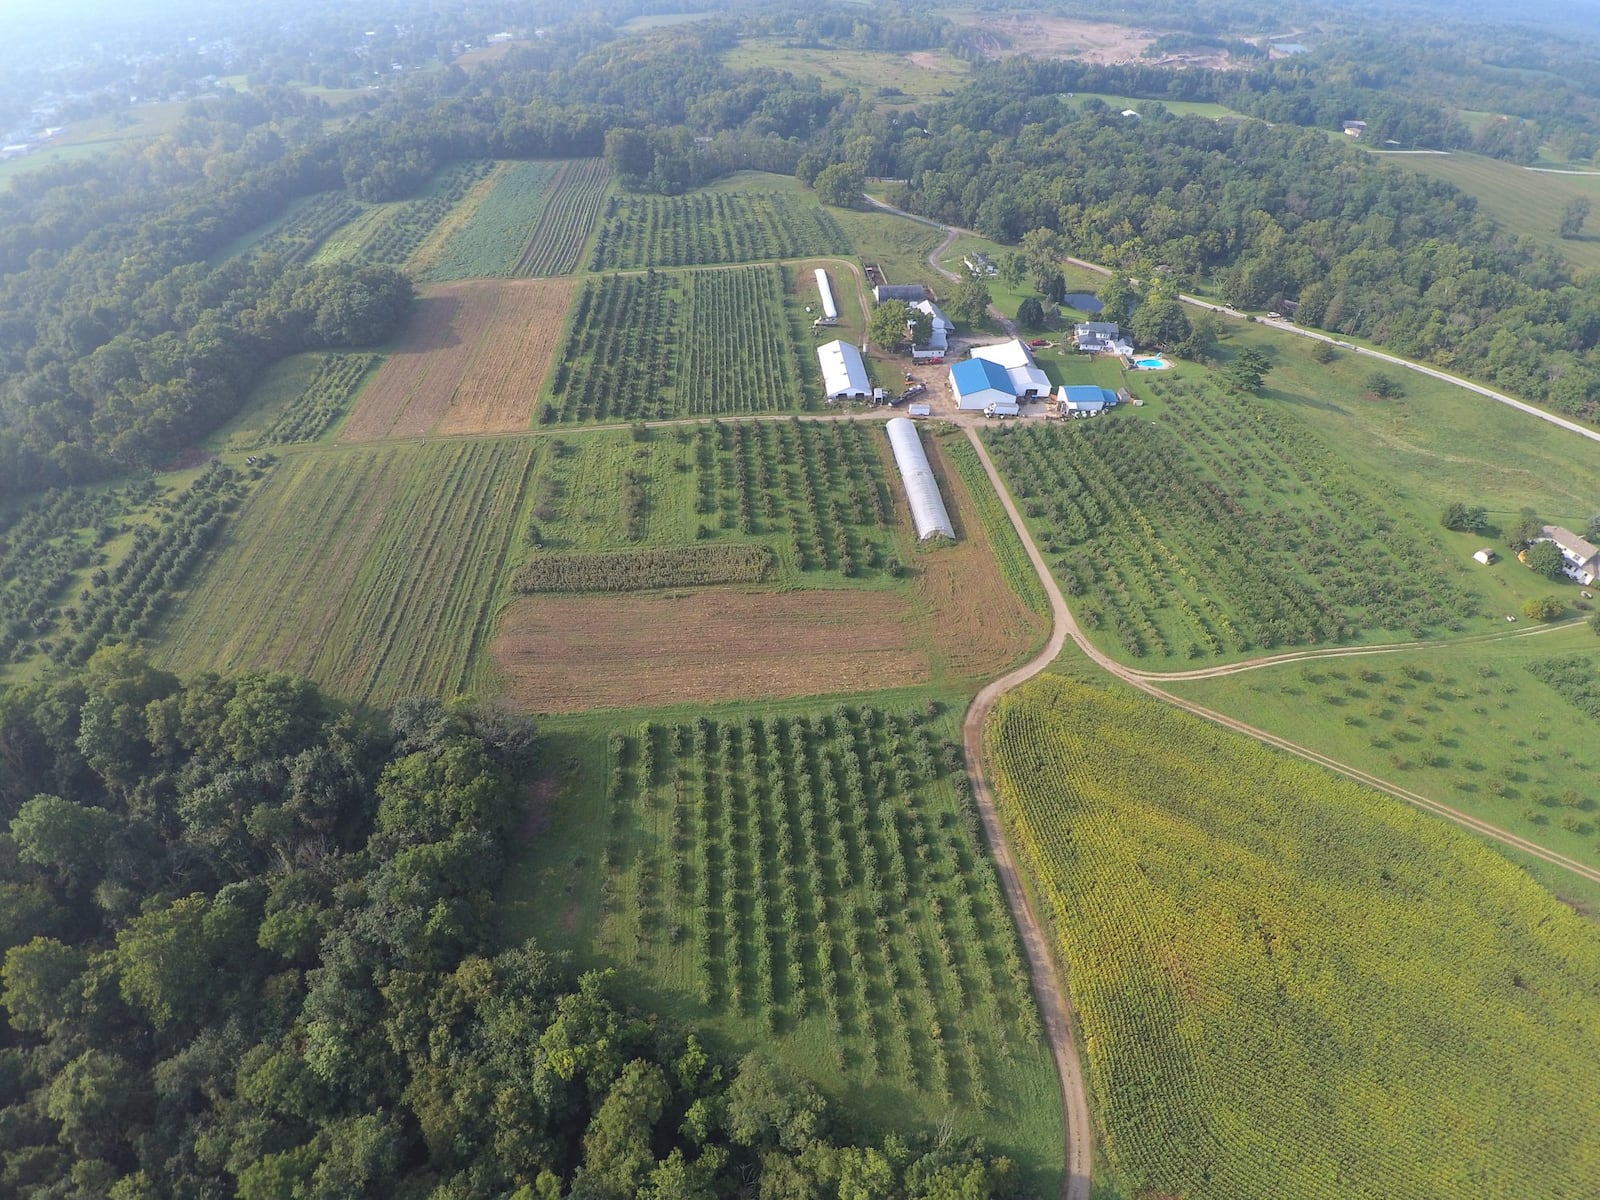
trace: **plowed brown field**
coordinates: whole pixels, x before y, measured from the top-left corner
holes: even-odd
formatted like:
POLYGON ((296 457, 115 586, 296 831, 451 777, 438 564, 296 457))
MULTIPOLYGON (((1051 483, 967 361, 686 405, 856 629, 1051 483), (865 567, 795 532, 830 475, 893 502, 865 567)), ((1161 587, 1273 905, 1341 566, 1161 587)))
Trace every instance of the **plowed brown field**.
POLYGON ((359 396, 358 406, 340 433, 340 441, 353 442, 442 434, 513 432, 527 430, 562 330, 575 285, 574 279, 472 281, 431 287, 422 294, 404 338, 359 396))
POLYGON ((531 711, 560 712, 609 707, 646 707, 764 697, 818 695, 884 689, 918 683, 929 679, 929 655, 915 646, 915 620, 909 604, 900 594, 864 591, 750 592, 716 588, 692 592, 612 597, 524 597, 513 602, 503 614, 492 651, 510 698, 531 711))

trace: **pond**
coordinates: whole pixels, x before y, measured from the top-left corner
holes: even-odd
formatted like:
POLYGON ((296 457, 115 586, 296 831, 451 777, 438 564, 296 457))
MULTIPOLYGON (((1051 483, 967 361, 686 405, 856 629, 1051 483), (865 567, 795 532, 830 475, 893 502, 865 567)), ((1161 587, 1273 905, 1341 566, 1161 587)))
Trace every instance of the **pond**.
POLYGON ((1093 314, 1100 313, 1103 309, 1103 304, 1092 293, 1068 293, 1063 296, 1063 303, 1077 310, 1093 314))

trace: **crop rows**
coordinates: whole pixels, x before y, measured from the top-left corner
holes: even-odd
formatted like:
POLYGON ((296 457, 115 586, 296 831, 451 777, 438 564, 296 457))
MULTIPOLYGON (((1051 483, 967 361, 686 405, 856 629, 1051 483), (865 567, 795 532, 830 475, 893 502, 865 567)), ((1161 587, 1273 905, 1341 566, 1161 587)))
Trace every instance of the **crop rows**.
POLYGON ((760 583, 769 576, 776 561, 770 547, 763 544, 724 544, 617 551, 535 554, 515 573, 513 589, 523 593, 554 592, 609 592, 738 583, 760 583))
POLYGON ((1466 1190, 1488 1200, 1572 1193, 1571 1183, 1600 1172, 1600 1150, 1581 1134, 1600 1120, 1600 1101, 1589 1077, 1600 1043, 1592 1017, 1600 935, 1513 864, 1439 821, 1240 737, 1132 694, 1044 676, 1003 700, 988 731, 1002 812, 1050 910, 1088 1049, 1088 1069, 1105 1147, 1130 1195, 1181 1195, 1197 1200, 1272 1197, 1445 1200, 1466 1190))
POLYGON ((552 382, 551 419, 580 420, 654 418, 703 413, 779 411, 802 405, 798 353, 783 306, 781 277, 776 266, 757 266, 729 271, 609 275, 587 281, 578 299, 571 328, 552 382))
POLYGON ((308 261, 329 235, 361 214, 363 208, 341 191, 320 193, 302 207, 289 221, 259 243, 258 252, 276 257, 286 266, 308 261))
POLYGON ((1110 620, 1118 642, 1133 656, 1203 658, 1260 648, 1348 639, 1367 629, 1402 630, 1415 637, 1440 627, 1459 629, 1475 603, 1440 572, 1434 553, 1394 524, 1367 484, 1303 430, 1291 428, 1249 399, 1222 405, 1207 395, 1180 393, 1162 423, 1119 419, 1012 429, 992 439, 996 456, 1067 593, 1090 598, 1083 615, 1092 629, 1110 620))
POLYGON ((835 220, 817 205, 785 193, 702 192, 679 197, 633 196, 611 200, 591 258, 591 270, 601 270, 722 264, 852 253, 849 241, 835 220))
POLYGON ((851 422, 790 422, 716 423, 696 429, 694 446, 696 511, 705 516, 717 515, 719 528, 757 536, 776 530, 788 531, 794 564, 801 570, 837 570, 849 577, 882 565, 883 543, 872 531, 890 529, 895 518, 874 428, 851 422))
POLYGON ((540 223, 559 165, 542 161, 506 162, 467 220, 453 230, 436 258, 422 274, 432 280, 509 277, 513 272, 540 223))
POLYGON ((344 413, 349 402, 379 358, 377 354, 334 354, 324 358, 305 390, 285 407, 260 437, 258 445, 275 445, 314 441, 329 429, 344 413))
POLYGON ((463 690, 491 628, 498 585, 503 578, 536 447, 529 439, 459 441, 292 455, 274 468, 241 518, 226 554, 212 564, 166 635, 172 661, 180 671, 274 666, 304 674, 344 696, 382 702, 413 694, 451 695, 463 690))
POLYGON ((829 716, 654 725, 611 737, 603 937, 647 969, 667 969, 709 1009, 756 1021, 768 1036, 782 1036, 807 1021, 825 1023, 837 1068, 985 1107, 993 1074, 1013 1058, 1014 1039, 1038 1034, 1028 983, 994 873, 982 851, 958 751, 916 719, 840 707, 829 716))
POLYGON ((609 168, 603 159, 585 159, 565 163, 556 176, 539 221, 512 273, 518 276, 552 276, 570 274, 577 268, 585 245, 592 230, 610 178, 609 168))
POLYGON ((165 507, 156 524, 135 524, 131 549, 110 569, 97 571, 79 604, 65 614, 72 636, 64 636, 48 649, 53 661, 82 666, 99 646, 115 641, 144 638, 152 633, 174 596, 216 540, 247 486, 234 470, 216 462, 165 507))
POLYGON ((8 513, 0 538, 0 663, 21 661, 40 649, 55 649, 51 636, 62 620, 79 614, 74 606, 64 612, 59 604, 77 573, 108 560, 103 546, 117 536, 127 510, 149 501, 156 491, 149 481, 131 485, 122 491, 75 489, 50 490, 25 507, 8 513))
POLYGON ((495 165, 490 160, 474 160, 449 167, 426 195, 398 206, 359 249, 356 256, 363 262, 400 266, 405 264, 451 210, 464 199, 473 186, 488 175, 495 165))

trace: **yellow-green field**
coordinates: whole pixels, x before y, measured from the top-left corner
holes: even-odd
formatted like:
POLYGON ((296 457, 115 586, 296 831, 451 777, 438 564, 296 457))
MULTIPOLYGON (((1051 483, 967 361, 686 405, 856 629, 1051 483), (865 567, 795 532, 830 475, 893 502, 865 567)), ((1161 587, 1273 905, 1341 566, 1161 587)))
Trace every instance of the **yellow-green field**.
POLYGON ((971 69, 967 63, 942 51, 922 51, 902 54, 880 51, 789 47, 777 38, 747 39, 724 55, 724 62, 736 69, 756 71, 783 70, 820 79, 826 87, 857 87, 868 100, 878 96, 887 104, 921 104, 964 86, 971 69))

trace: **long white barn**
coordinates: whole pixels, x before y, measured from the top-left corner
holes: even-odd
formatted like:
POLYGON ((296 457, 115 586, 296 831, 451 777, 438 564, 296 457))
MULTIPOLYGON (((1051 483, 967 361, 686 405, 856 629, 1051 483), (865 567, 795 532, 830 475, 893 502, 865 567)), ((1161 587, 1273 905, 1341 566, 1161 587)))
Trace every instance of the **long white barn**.
POLYGON ((817 347, 817 353, 823 376, 825 396, 829 401, 844 400, 869 400, 872 396, 872 385, 863 361, 860 349, 856 346, 837 339, 817 347))
POLYGON ((954 540, 954 530, 935 477, 929 464, 915 423, 908 418, 898 417, 887 421, 886 429, 906 491, 918 539, 923 540, 940 536, 954 540))

